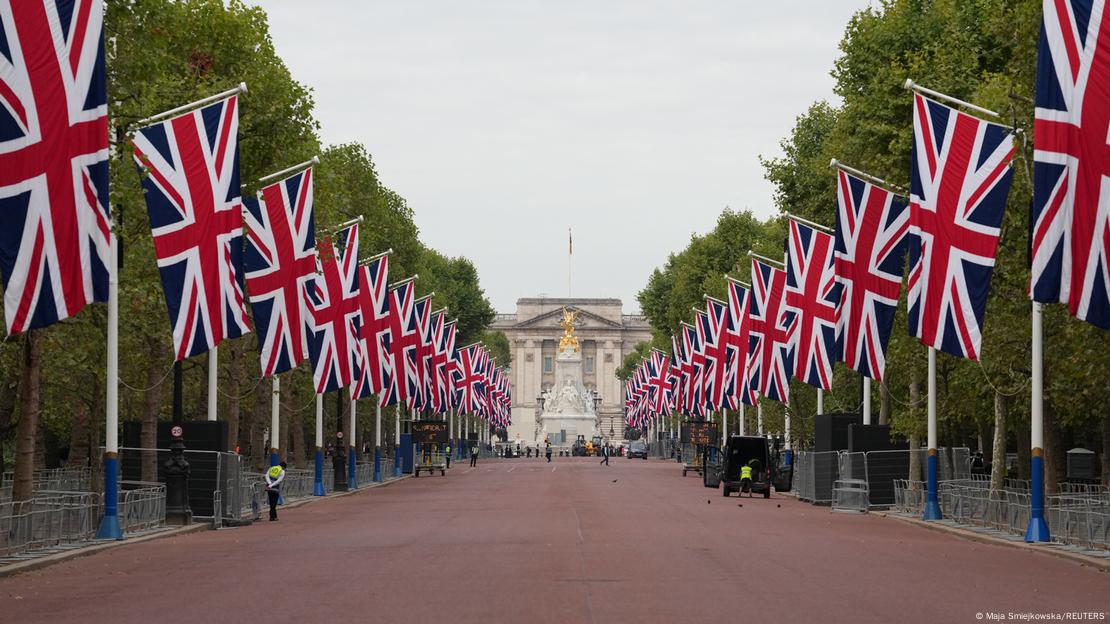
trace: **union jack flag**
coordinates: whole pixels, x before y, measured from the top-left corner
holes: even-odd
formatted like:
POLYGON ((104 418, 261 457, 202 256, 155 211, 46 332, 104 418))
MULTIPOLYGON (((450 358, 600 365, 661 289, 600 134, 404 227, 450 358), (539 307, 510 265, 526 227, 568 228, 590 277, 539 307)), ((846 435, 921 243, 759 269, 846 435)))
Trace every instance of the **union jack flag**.
POLYGON ((906 235, 909 225, 909 216, 905 199, 842 171, 838 173, 838 208, 835 233, 835 266, 836 278, 843 288, 838 318, 838 333, 842 347, 839 358, 850 368, 872 379, 882 380, 885 367, 885 354, 891 333, 905 265, 906 235))
POLYGON ((132 139, 136 163, 149 174, 142 179, 158 264, 172 327, 176 360, 210 351, 224 339, 235 338, 249 332, 242 285, 242 242, 243 208, 240 193, 237 96, 232 96, 224 100, 138 130, 132 139))
POLYGON ((459 369, 456 384, 460 391, 459 395, 458 412, 462 414, 473 413, 478 413, 480 404, 484 401, 484 378, 483 374, 484 362, 483 355, 484 351, 480 344, 475 343, 459 350, 459 369))
POLYGON ((456 321, 443 322, 443 324, 437 348, 437 411, 444 412, 452 409, 455 405, 455 393, 454 380, 457 363, 457 352, 455 347, 456 331, 456 321))
POLYGON ((673 409, 673 399, 674 380, 671 374, 671 369, 668 356, 661 351, 653 349, 650 358, 646 361, 649 375, 648 381, 650 388, 650 402, 653 415, 664 415, 673 409))
POLYGON ((309 353, 313 370, 316 393, 321 394, 351 385, 353 398, 358 396, 353 391, 353 375, 358 359, 358 333, 360 310, 358 296, 358 223, 338 233, 339 248, 326 236, 319 247, 317 258, 319 270, 310 293, 312 306, 313 330, 309 336, 309 353))
POLYGON ((727 279, 729 321, 726 331, 726 341, 731 346, 729 371, 730 381, 725 387, 732 390, 727 392, 726 396, 730 408, 738 409, 740 402, 749 405, 755 405, 757 398, 755 389, 748 384, 747 364, 751 338, 750 333, 751 324, 750 315, 751 298, 749 289, 733 279, 727 279))
POLYGON ((1032 270, 1030 292, 1034 301, 1067 303, 1071 315, 1105 329, 1110 329, 1110 209, 1110 146, 1110 94, 1110 17, 1104 0, 1045 0, 1037 70, 1034 146, 1034 198, 1032 206, 1032 270))
POLYGON ((420 342, 420 334, 415 312, 414 284, 412 280, 407 280, 390 288, 388 325, 388 350, 392 373, 389 385, 381 395, 381 406, 402 405, 411 406, 413 400, 419 393, 419 379, 416 361, 416 351, 420 342))
POLYGON ((261 200, 245 198, 248 244, 244 258, 246 282, 259 341, 262 376, 271 376, 294 368, 308 357, 307 335, 311 317, 308 289, 313 286, 316 263, 312 173, 310 169, 260 189, 261 200))
POLYGON ((0 233, 0 267, 5 285, 4 304, 8 335, 48 325, 77 314, 89 301, 107 301, 110 222, 108 184, 108 129, 103 37, 103 8, 101 0, 62 2, 46 0, 0 0, 0 233))
POLYGON ((684 380, 683 396, 684 400, 683 411, 687 416, 701 416, 704 412, 704 408, 702 375, 705 359, 702 344, 702 332, 694 326, 682 322, 684 344, 683 350, 686 360, 684 364, 684 380))
POLYGON ((707 308, 704 314, 699 313, 699 322, 704 318, 703 343, 705 362, 703 376, 703 387, 706 407, 711 410, 727 407, 726 397, 730 372, 731 351, 726 334, 728 330, 729 319, 727 303, 709 298, 707 302, 707 308))
POLYGON ((928 345, 957 356, 978 360, 982 325, 1000 232, 1000 226, 1013 172, 1009 166, 1014 151, 1013 138, 1008 128, 978 119, 915 93, 914 100, 914 140, 912 153, 909 242, 910 260, 908 309, 909 333, 928 345))
POLYGON ((686 341, 677 334, 671 334, 672 346, 671 373, 674 380, 673 401, 671 409, 676 410, 683 410, 685 405, 684 388, 686 383, 687 363, 687 359, 684 352, 683 343, 686 341))
POLYGON ((754 259, 752 263, 751 347, 748 360, 749 384, 764 396, 783 403, 789 403, 789 380, 794 358, 792 338, 795 313, 783 309, 786 272, 754 259))
POLYGON ((391 383, 392 367, 388 350, 389 338, 388 253, 373 258, 359 266, 358 304, 360 308, 358 338, 358 365, 356 369, 354 395, 359 398, 381 393, 391 383))
POLYGON ((416 330, 419 338, 414 352, 417 384, 410 396, 409 407, 415 410, 429 409, 430 393, 430 361, 434 352, 431 333, 431 320, 432 304, 430 294, 414 300, 414 317, 416 324, 416 330))
POLYGON ((793 312, 796 320, 792 334, 794 353, 794 376, 810 385, 831 391, 833 368, 839 349, 837 330, 837 313, 841 297, 841 286, 835 279, 833 259, 834 243, 831 235, 790 219, 784 308, 793 312))
POLYGON ((444 413, 447 409, 447 403, 445 399, 445 384, 443 375, 447 360, 447 356, 444 350, 444 339, 446 331, 446 310, 444 309, 432 314, 429 332, 431 338, 430 355, 426 360, 428 381, 426 404, 434 413, 444 413))

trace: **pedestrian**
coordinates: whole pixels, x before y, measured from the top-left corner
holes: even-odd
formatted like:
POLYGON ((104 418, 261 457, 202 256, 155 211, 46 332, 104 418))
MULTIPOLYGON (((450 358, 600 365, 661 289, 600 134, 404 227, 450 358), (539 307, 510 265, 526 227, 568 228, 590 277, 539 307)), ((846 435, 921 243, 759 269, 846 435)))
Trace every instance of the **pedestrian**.
POLYGON ((449 470, 451 461, 451 455, 452 451, 450 443, 447 443, 445 449, 445 454, 446 466, 449 470))
POLYGON ((277 521, 277 507, 280 496, 281 486, 285 476, 286 462, 282 461, 277 465, 271 467, 265 475, 266 488, 270 510, 269 517, 269 521, 277 521))
POLYGON ((602 446, 601 453, 603 457, 599 465, 602 464, 609 466, 610 448, 608 444, 607 444, 602 446))
POLYGON ((549 440, 546 443, 545 456, 548 463, 552 462, 551 461, 552 453, 552 446, 549 440))
POLYGON ((473 443, 470 448, 470 467, 476 467, 479 451, 479 447, 477 443, 473 443))

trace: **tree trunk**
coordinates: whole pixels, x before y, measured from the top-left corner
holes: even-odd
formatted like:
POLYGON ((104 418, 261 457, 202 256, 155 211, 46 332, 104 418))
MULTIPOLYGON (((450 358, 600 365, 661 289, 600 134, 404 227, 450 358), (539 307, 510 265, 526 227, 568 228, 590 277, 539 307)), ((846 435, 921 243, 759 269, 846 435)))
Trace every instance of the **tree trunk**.
POLYGON ((82 468, 90 465, 89 459, 91 454, 89 428, 89 406, 81 400, 75 401, 70 433, 69 451, 66 463, 67 468, 82 468))
POLYGON ((252 417, 251 458, 257 471, 263 470, 269 463, 270 448, 266 445, 271 444, 270 439, 265 433, 269 428, 270 422, 270 402, 272 387, 260 382, 256 387, 254 394, 255 405, 251 413, 252 417))
MULTIPOLYGON (((142 422, 140 437, 140 447, 147 450, 142 452, 141 463, 141 480, 147 482, 158 482, 158 455, 156 451, 157 445, 157 429, 162 402, 163 390, 161 380, 163 373, 155 366, 149 366, 147 372, 146 385, 148 389, 144 394, 142 422)), ((151 336, 148 340, 148 348, 152 362, 162 363, 169 359, 169 353, 166 342, 151 336)), ((163 379, 172 379, 171 376, 163 379)))
POLYGON ((292 453, 290 460, 297 469, 304 469, 306 466, 306 450, 305 445, 304 410, 299 409, 302 407, 300 397, 300 393, 295 391, 298 386, 294 385, 289 395, 290 403, 292 407, 291 414, 292 453))
POLYGON ((991 490, 1001 490, 1006 476, 1006 456, 1008 433, 1007 423, 1009 398, 996 392, 994 399, 994 414, 995 418, 994 427, 992 461, 991 490))
POLYGON ((7 470, 7 465, 4 450, 11 427, 12 421, 19 396, 19 383, 14 374, 17 369, 14 365, 9 369, 13 373, 13 378, 5 378, 0 386, 0 475, 7 470))
POLYGON ((1015 422, 1017 457, 1017 478, 1025 480, 1030 479, 1031 459, 1031 443, 1029 427, 1029 423, 1023 423, 1024 427, 1015 422))
MULTIPOLYGON (((920 437, 917 433, 910 434, 909 444, 910 450, 909 479, 915 481, 923 481, 922 455, 920 451, 920 437)), ((920 399, 920 385, 919 381, 915 379, 910 383, 909 390, 909 399, 912 406, 911 410, 918 411, 917 405, 920 399)))
POLYGON ((33 494, 33 477, 35 458, 36 434, 41 407, 41 338, 37 330, 28 330, 25 340, 22 376, 21 380, 20 415, 17 431, 15 472, 12 494, 12 499, 16 501, 29 500, 33 494))
POLYGON ((1066 458, 1063 451, 1060 433, 1057 427, 1054 406, 1046 402, 1043 409, 1044 442, 1045 496, 1057 494, 1058 490, 1058 483, 1065 477, 1065 462, 1066 458))
POLYGON ((208 404, 208 363, 211 352, 210 350, 203 358, 203 364, 197 367, 201 378, 201 382, 199 386, 198 401, 194 409, 194 420, 199 421, 203 421, 207 420, 208 404))
POLYGON ((1099 482, 1104 485, 1110 485, 1110 410, 1104 410, 1102 421, 1102 441, 1101 470, 1099 482))
MULTIPOLYGON (((230 341, 227 360, 228 390, 226 413, 226 418, 228 425, 228 433, 227 448, 231 451, 235 451, 239 445, 240 396, 240 372, 242 355, 241 340, 230 341)), ((264 379, 260 385, 265 383, 264 379)))
POLYGON ((891 399, 889 390, 884 382, 879 384, 880 394, 880 407, 878 419, 878 424, 883 425, 889 424, 889 420, 891 408, 891 399))

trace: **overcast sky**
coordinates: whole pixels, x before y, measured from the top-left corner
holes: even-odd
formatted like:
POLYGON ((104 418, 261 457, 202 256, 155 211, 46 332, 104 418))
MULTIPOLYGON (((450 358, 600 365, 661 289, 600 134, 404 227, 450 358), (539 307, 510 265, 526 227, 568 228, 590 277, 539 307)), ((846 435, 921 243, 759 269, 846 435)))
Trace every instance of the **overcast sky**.
POLYGON ((725 205, 771 215, 772 187, 764 178, 757 156, 779 156, 778 144, 812 100, 833 98, 830 72, 847 21, 867 0, 779 1, 704 0, 467 1, 256 0, 268 11, 274 44, 297 80, 313 89, 324 142, 360 141, 370 149, 383 182, 410 202, 423 242, 449 255, 465 255, 476 264, 485 291, 499 312, 513 312, 517 297, 567 295, 567 228, 574 228, 573 296, 622 298, 626 313, 638 309, 635 296, 653 269, 686 245, 691 234, 709 231, 725 205))

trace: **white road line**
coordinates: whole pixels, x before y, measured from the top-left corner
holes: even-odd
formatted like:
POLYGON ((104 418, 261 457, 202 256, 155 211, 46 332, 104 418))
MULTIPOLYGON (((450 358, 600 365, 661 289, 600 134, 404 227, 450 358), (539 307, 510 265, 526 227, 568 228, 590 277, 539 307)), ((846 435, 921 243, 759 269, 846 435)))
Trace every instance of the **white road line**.
POLYGON ((475 470, 474 466, 469 468, 462 474, 466 474, 474 470, 475 470))
POLYGON ((551 473, 552 472, 556 472, 555 471, 557 467, 558 466, 554 466, 553 465, 551 473))
POLYGON ((507 472, 511 473, 514 469, 515 471, 516 466, 512 466, 507 472))

